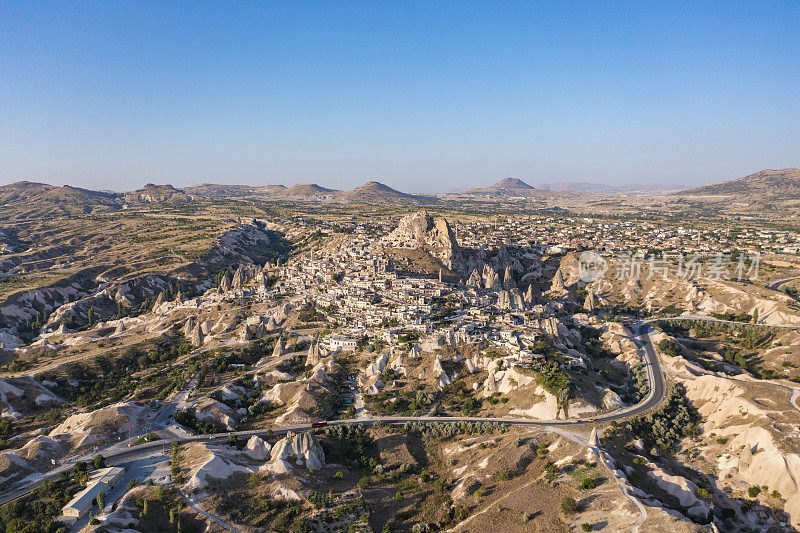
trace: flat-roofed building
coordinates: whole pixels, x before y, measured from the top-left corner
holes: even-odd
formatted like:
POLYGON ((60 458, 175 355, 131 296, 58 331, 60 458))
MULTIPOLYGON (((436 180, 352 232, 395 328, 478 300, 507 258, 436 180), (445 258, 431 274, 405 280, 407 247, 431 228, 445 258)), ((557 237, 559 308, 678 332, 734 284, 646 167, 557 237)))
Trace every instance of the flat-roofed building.
POLYGON ((64 516, 74 518, 79 518, 91 509, 94 501, 101 492, 107 492, 113 488, 116 484, 124 475, 124 468, 120 467, 110 467, 99 469, 92 473, 86 487, 75 495, 72 500, 61 509, 64 516))

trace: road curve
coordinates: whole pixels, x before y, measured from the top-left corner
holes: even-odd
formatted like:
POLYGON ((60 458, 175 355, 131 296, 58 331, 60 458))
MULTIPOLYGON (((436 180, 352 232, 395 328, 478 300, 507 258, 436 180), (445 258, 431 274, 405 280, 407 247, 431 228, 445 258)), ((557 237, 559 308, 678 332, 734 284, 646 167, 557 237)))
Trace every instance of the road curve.
MULTIPOLYGON (((400 425, 410 422, 429 423, 480 422, 497 423, 522 427, 569 427, 623 420, 649 411, 655 408, 666 398, 666 384, 657 354, 650 339, 650 324, 642 320, 634 325, 634 333, 638 338, 636 344, 642 352, 643 364, 647 372, 650 386, 647 396, 638 404, 590 418, 544 420, 514 417, 478 417, 462 416, 458 417, 436 416, 386 416, 329 421, 326 426, 331 427, 347 425, 372 426, 379 423, 386 425, 400 425)), ((181 443, 196 442, 212 442, 227 439, 232 436, 243 437, 259 435, 284 434, 288 432, 303 432, 313 429, 310 423, 266 429, 239 431, 175 438, 170 440, 181 443)), ((108 453, 98 449, 97 454, 103 454, 109 465, 121 465, 131 461, 164 452, 165 440, 159 440, 108 453)), ((0 494, 0 505, 21 497, 35 489, 46 479, 53 479, 63 471, 69 471, 73 463, 66 463, 21 486, 0 494)))

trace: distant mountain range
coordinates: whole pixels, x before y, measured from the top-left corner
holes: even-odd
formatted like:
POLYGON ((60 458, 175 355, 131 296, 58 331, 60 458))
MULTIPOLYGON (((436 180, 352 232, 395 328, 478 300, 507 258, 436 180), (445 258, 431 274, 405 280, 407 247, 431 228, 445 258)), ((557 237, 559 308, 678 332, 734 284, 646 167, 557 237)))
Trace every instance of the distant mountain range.
POLYGON ((359 187, 346 191, 327 188, 313 183, 301 183, 288 187, 281 185, 248 186, 244 185, 204 184, 178 189, 169 184, 162 185, 148 184, 138 190, 125 193, 98 191, 68 186, 60 187, 27 181, 23 181, 0 187, 0 205, 6 212, 0 212, 0 217, 11 211, 28 215, 73 215, 120 209, 125 206, 149 203, 182 202, 215 198, 253 198, 267 201, 316 202, 380 205, 428 204, 440 201, 457 201, 461 199, 499 200, 517 198, 543 198, 593 196, 610 196, 624 194, 665 194, 711 200, 734 196, 745 202, 756 204, 762 201, 785 200, 800 201, 800 169, 773 170, 769 169, 745 177, 692 189, 673 192, 680 187, 672 185, 610 186, 599 184, 559 182, 541 184, 537 189, 519 178, 506 178, 488 187, 470 189, 460 193, 450 193, 426 196, 402 192, 376 181, 370 181, 359 187))
POLYGON ((251 197, 265 200, 286 201, 314 201, 355 204, 390 204, 427 203, 431 201, 430 197, 410 194, 398 191, 382 183, 371 181, 359 187, 346 191, 326 188, 313 183, 300 183, 288 188, 282 185, 254 186, 204 184, 185 188, 186 193, 202 194, 209 197, 251 197))

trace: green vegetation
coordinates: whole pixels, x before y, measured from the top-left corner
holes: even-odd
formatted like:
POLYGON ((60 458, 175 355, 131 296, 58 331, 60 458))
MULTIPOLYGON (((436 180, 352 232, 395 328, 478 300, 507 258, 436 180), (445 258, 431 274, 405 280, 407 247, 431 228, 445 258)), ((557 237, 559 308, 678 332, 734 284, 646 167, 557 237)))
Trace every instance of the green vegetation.
POLYGON ((659 408, 646 414, 637 416, 624 423, 617 426, 612 432, 622 432, 630 439, 641 438, 648 447, 656 446, 664 452, 669 452, 681 437, 696 433, 700 415, 687 399, 683 385, 668 381, 666 399, 659 408))
POLYGON ((548 364, 543 365, 537 372, 536 382, 549 392, 557 397, 560 403, 564 403, 569 399, 572 388, 572 379, 561 368, 559 364, 553 361, 548 364))
POLYGON ((669 339, 663 339, 657 343, 658 349, 664 354, 671 357, 676 357, 680 355, 681 351, 680 345, 673 340, 669 339))
POLYGON ((215 420, 207 421, 202 421, 197 418, 194 407, 190 407, 185 410, 177 410, 174 414, 174 418, 177 423, 196 433, 203 434, 219 433, 225 431, 225 429, 220 423, 215 420))
POLYGON ((184 369, 176 369, 175 373, 168 372, 169 364, 180 356, 188 354, 192 349, 191 345, 182 341, 182 336, 171 338, 157 338, 119 350, 113 350, 88 361, 69 363, 63 367, 63 373, 45 372, 42 377, 58 383, 55 390, 58 394, 81 407, 95 410, 120 401, 128 397, 138 389, 157 388, 163 392, 165 388, 174 389, 177 383, 165 384, 170 379, 174 379, 177 375, 181 384, 184 379, 184 369))
POLYGON ((0 507, 0 531, 11 533, 66 533, 68 528, 54 519, 60 515, 62 507, 70 500, 79 489, 79 485, 70 479, 65 472, 59 479, 52 481, 46 481, 30 494, 6 504, 0 507))
POLYGON ((569 516, 575 514, 578 510, 578 506, 576 501, 573 497, 562 497, 561 506, 561 510, 565 515, 569 516))
POLYGON ((171 462, 171 469, 172 481, 177 485, 181 485, 184 481, 181 471, 180 463, 181 461, 180 453, 182 452, 183 448, 179 443, 173 441, 172 445, 171 462))
POLYGON ((151 432, 141 437, 132 443, 134 445, 138 445, 159 440, 161 438, 156 434, 151 432))

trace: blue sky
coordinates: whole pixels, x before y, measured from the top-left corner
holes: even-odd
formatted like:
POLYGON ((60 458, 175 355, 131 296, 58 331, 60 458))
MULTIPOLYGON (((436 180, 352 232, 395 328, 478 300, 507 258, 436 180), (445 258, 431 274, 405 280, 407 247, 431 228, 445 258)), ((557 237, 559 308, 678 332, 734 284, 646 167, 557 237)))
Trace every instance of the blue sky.
POLYGON ((0 2, 0 183, 23 179, 127 191, 151 181, 182 186, 203 182, 257 184, 311 182, 346 189, 374 179, 410 192, 436 192, 490 184, 504 177, 519 177, 533 184, 556 181, 698 184, 739 177, 764 168, 800 167, 800 2, 332 2, 0 2))

